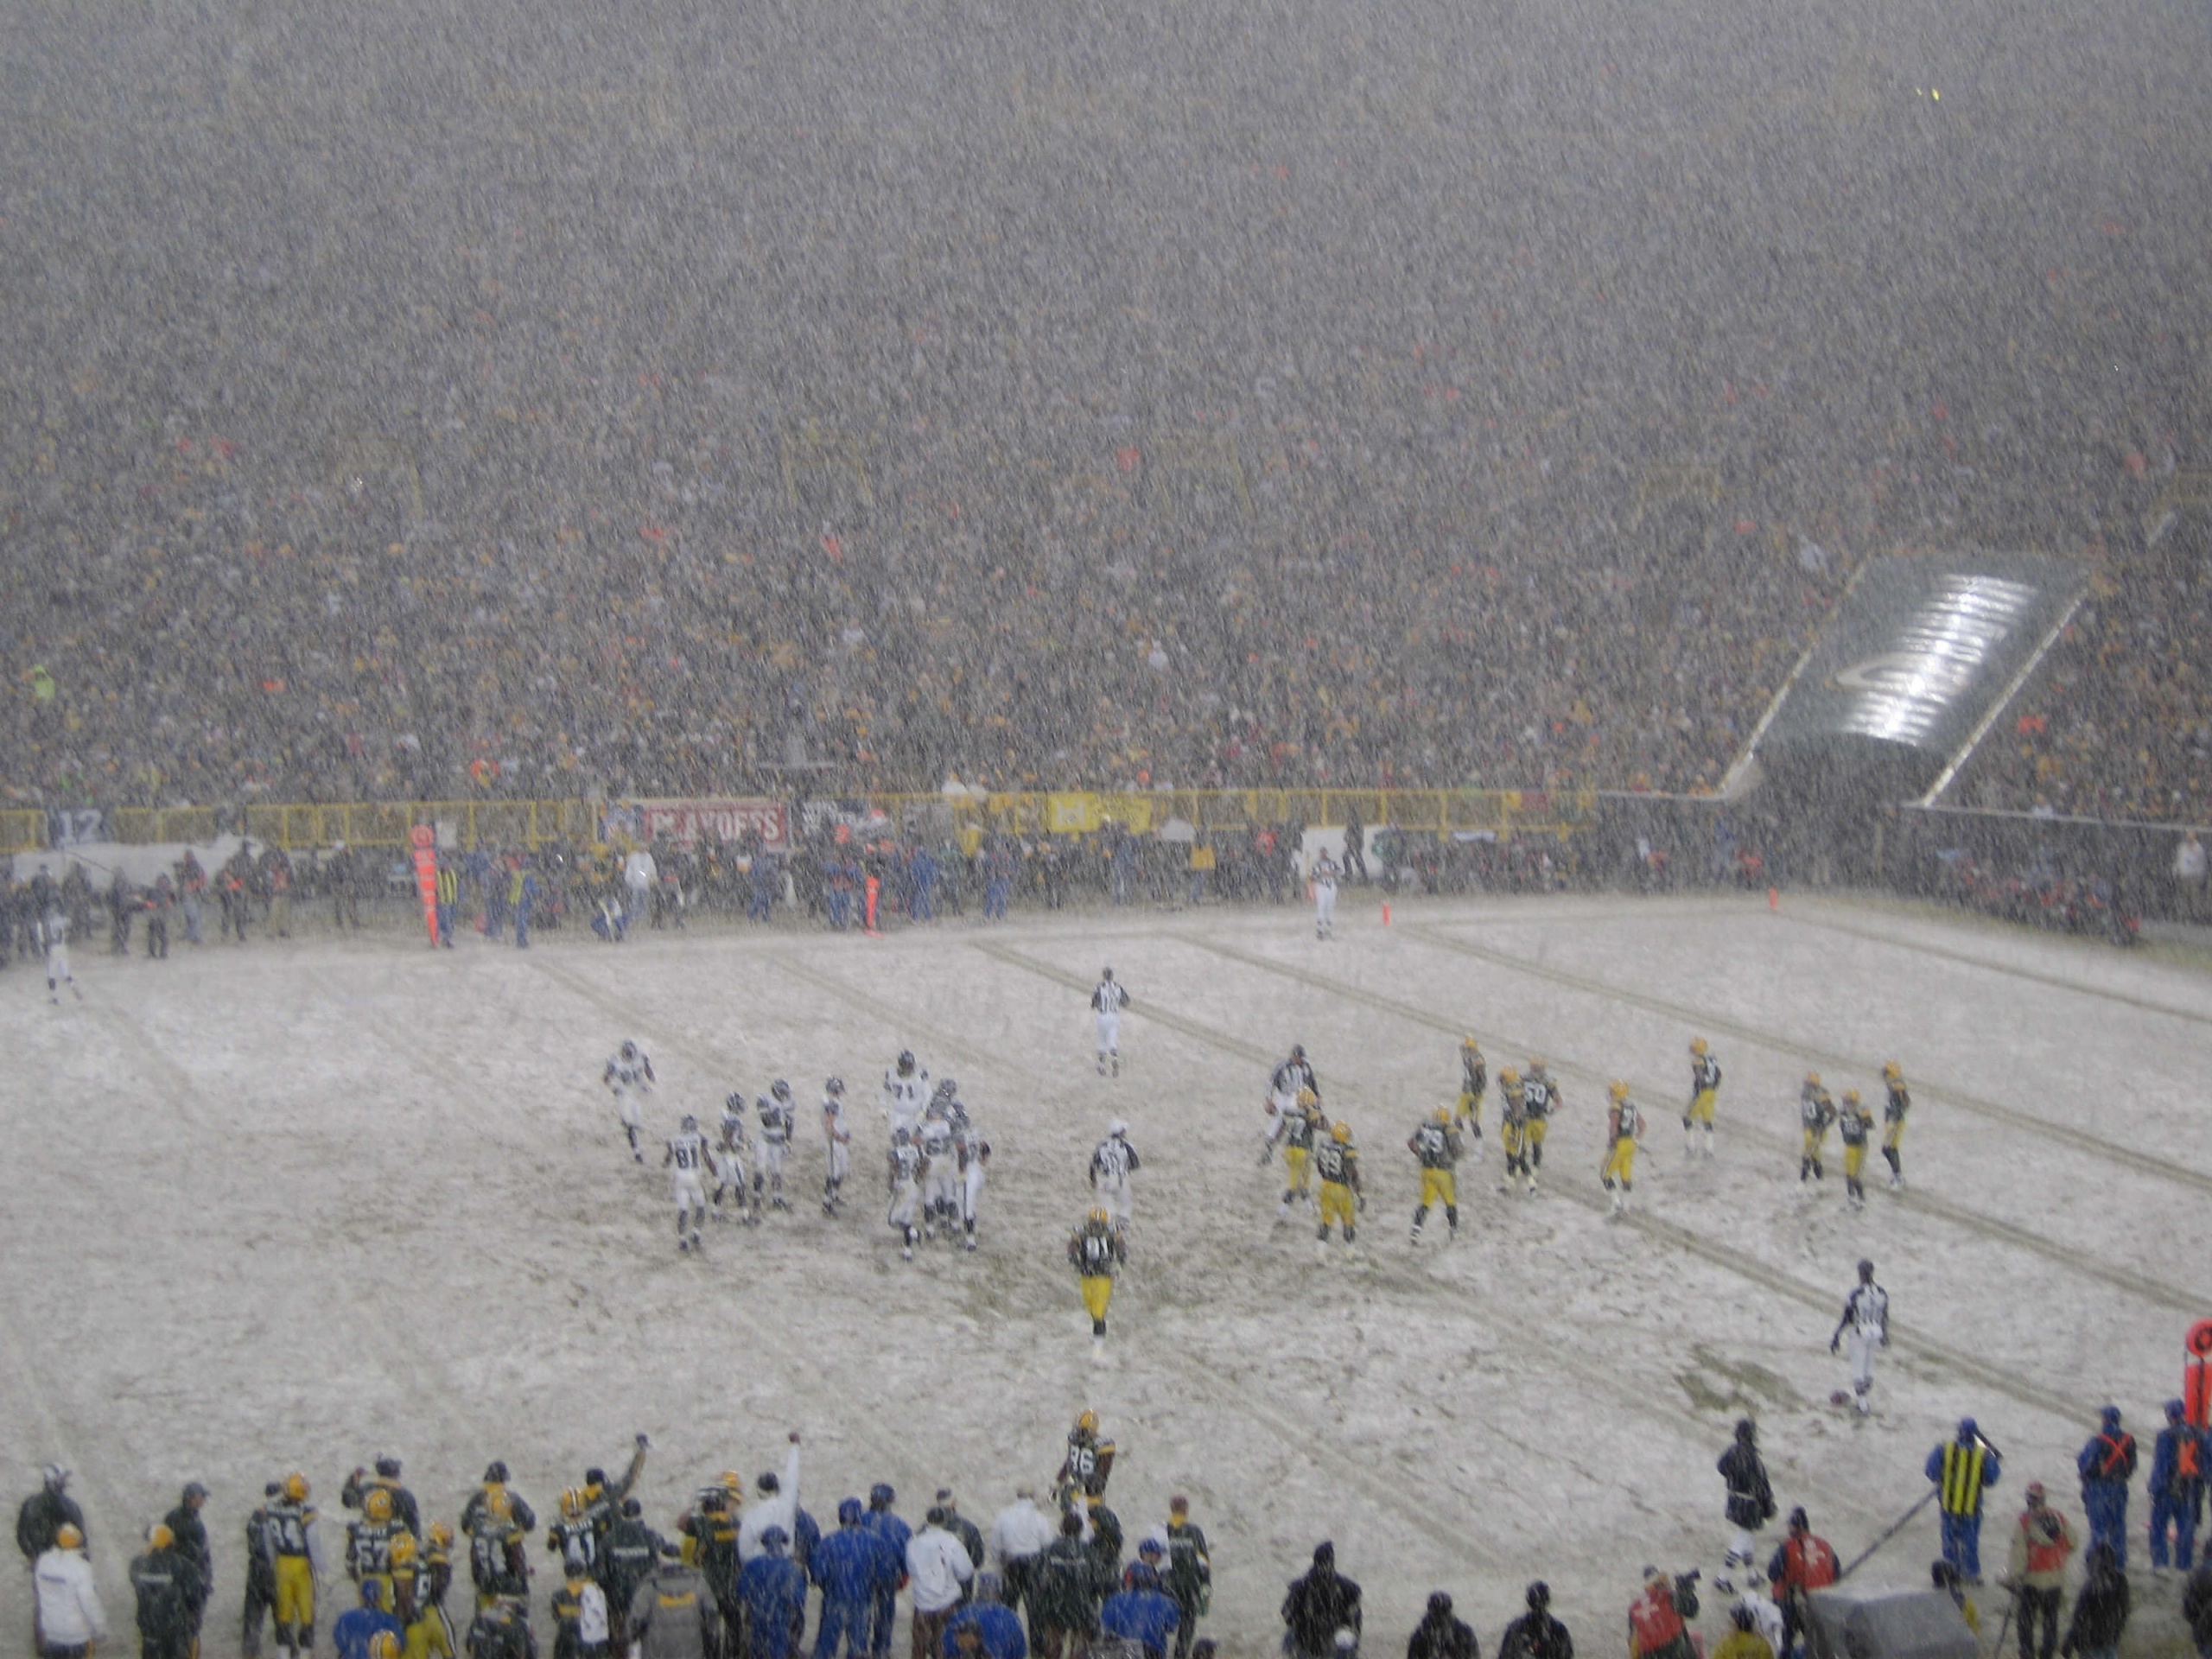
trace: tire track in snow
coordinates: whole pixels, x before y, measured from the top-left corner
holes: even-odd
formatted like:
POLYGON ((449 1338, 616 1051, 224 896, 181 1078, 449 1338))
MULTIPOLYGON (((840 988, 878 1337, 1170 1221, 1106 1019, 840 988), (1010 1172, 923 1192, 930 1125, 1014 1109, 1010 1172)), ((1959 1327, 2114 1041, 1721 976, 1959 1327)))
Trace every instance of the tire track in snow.
POLYGON ((1852 924, 1834 915, 1795 906, 1780 913, 1784 923, 1841 933, 1890 948, 1949 961, 1993 974, 2022 979, 2077 995, 2119 1003, 2147 1013, 2212 1027, 2212 1015, 2051 973, 1995 961, 1928 942, 1901 938, 1852 924))

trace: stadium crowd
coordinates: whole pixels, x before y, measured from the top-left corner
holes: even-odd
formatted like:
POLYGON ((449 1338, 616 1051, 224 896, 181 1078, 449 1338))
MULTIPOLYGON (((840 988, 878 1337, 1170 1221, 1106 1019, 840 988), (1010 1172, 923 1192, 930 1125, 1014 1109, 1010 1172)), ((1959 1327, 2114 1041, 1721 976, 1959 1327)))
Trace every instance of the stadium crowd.
MULTIPOLYGON (((2202 819, 2212 810, 2202 526, 2147 546, 2141 520, 2198 454, 2194 378, 2173 355, 2194 304, 2130 240, 2174 213, 2076 159, 2060 200, 2112 228, 2019 273, 1958 254, 1942 226, 1984 209, 2038 219, 2051 201, 1921 175, 1910 134, 1877 124, 1828 135, 1866 178, 1913 168, 1911 201, 1828 226, 1852 251, 1800 265, 1748 222, 1700 232, 1694 261, 1642 256, 1645 212, 1702 224, 1699 188, 1663 168, 1603 191, 1552 178, 1563 211, 1535 216, 1457 201, 1360 240, 1375 204, 1294 130, 1251 129, 1285 163, 1243 169, 1200 209, 1179 145, 1128 143, 1129 186, 1097 196, 1084 167, 985 126, 942 173, 893 190, 801 143, 768 173, 713 148, 679 176, 660 141, 603 133, 589 198, 639 202, 656 227, 619 262, 566 220, 577 186, 553 174, 512 181, 512 224, 477 217, 469 158, 511 145, 514 113, 495 99, 440 108, 449 144, 363 106, 338 173, 410 156, 406 191, 365 181, 324 213, 289 161, 134 99, 115 118, 192 180, 170 219, 149 228, 62 153, 16 212, 24 241, 96 276, 48 283, 0 320, 16 361, 5 421, 9 696, 0 704, 0 778, 16 803, 56 805, 750 791, 797 759, 834 789, 932 788, 950 772, 993 788, 1262 783, 1710 789, 1861 559, 1890 548, 1980 542, 2088 557, 2100 588, 2012 744, 1968 780, 1984 802, 2202 819), (1230 262, 1220 283, 1154 280, 1128 252, 1166 243, 1230 262), (735 252, 709 226, 814 225, 804 283, 749 230, 735 252), (747 305, 701 308, 700 270, 747 289, 747 305), (1912 281, 1881 276, 1898 238, 1931 249, 1912 281)), ((1465 172, 1462 139, 1342 111, 1385 171, 1465 172)), ((107 62, 76 65, 93 108, 107 62)))
MULTIPOLYGON (((1215 1562, 1184 1496, 1134 1540, 1105 1498, 1117 1448, 1088 1409, 1076 1420, 1046 1508, 1023 1486, 985 1531, 941 1487, 918 1529, 899 1515, 888 1483, 839 1501, 828 1531, 800 1504, 800 1433, 791 1431, 784 1466, 747 1484, 731 1471, 696 1491, 666 1537, 648 1525, 636 1488, 650 1447, 644 1433, 620 1478, 594 1466, 562 1493, 543 1541, 556 1584, 546 1603, 556 1659, 796 1659, 813 1614, 813 1659, 888 1659, 903 1596, 912 1659, 1211 1659, 1217 1643, 1197 1636, 1210 1607, 1215 1562)), ((396 1458, 380 1457, 342 1482, 343 1574, 352 1586, 330 1630, 340 1659, 535 1659, 531 1554, 539 1517, 495 1459, 453 1522, 425 1516, 396 1458), (463 1569, 474 1593, 448 1600, 463 1569)), ((2011 1595, 2019 1659, 2113 1659, 2130 1617, 2127 1506, 2139 1459, 2117 1408, 2107 1407, 2075 1462, 2088 1539, 2077 1584, 2072 1561, 2082 1541, 2041 1482, 2030 1482, 1994 1577, 2011 1595), (2063 1640, 2060 1614, 2069 1582, 2076 1586, 2063 1640)), ((1817 1619, 1811 1597, 1851 1573, 1800 1504, 1761 1570, 1754 1538, 1778 1513, 1754 1424, 1744 1419, 1717 1464, 1733 1540, 1712 1589, 1732 1599, 1714 1659, 1796 1659, 1817 1619)), ((239 1653, 259 1659, 266 1620, 287 1659, 314 1649, 320 1598, 341 1569, 334 1527, 321 1525, 305 1474, 269 1481, 259 1505, 245 1516, 239 1653)), ((50 1465, 18 1514, 17 1543, 35 1584, 35 1650, 41 1659, 86 1659, 111 1628, 88 1564, 88 1525, 60 1466, 50 1465)), ((216 1556, 205 1517, 209 1490, 195 1480, 162 1520, 148 1527, 130 1569, 143 1659, 194 1659, 215 1587, 216 1556)), ((2180 1606, 2200 1653, 2212 1654, 2212 1552, 2194 1560, 2208 1443, 2174 1400, 2149 1462, 2151 1565, 2189 1575, 2180 1606)), ((2001 1482, 2004 1461, 1969 1417, 1929 1453, 1924 1473, 1940 1505, 1942 1551, 1929 1576, 1979 1637, 1984 1500, 2001 1482)), ((1367 1640, 1362 1592, 1324 1541, 1281 1601, 1283 1659, 1355 1659, 1367 1640)), ((1702 1573, 1647 1567, 1627 1616, 1629 1659, 1694 1659, 1702 1573)), ((1574 1643, 1539 1580, 1497 1641, 1497 1659, 1573 1659, 1574 1643)), ((1480 1659, 1479 1638, 1438 1590, 1408 1640, 1408 1659, 1480 1659)))

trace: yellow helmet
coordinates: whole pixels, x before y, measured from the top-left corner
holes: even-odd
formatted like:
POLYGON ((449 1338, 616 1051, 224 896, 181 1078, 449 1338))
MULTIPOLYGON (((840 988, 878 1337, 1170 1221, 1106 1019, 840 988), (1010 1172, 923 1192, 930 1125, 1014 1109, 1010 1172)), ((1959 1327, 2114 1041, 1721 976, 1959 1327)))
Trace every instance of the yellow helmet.
POLYGON ((1479 1044, 1474 1034, 1467 1033, 1462 1039, 1461 1049, 1479 1053, 1479 1044))
POLYGON ((427 1530, 429 1541, 433 1548, 444 1548, 451 1545, 454 1535, 450 1524, 442 1520, 431 1522, 427 1530))
POLYGON ((1090 1210, 1086 1217, 1087 1224, 1095 1228, 1104 1228, 1110 1224, 1111 1218, 1108 1211, 1103 1206, 1094 1206, 1090 1210))
POLYGON ((1452 1119, 1452 1108, 1447 1104, 1439 1104, 1433 1109, 1433 1121, 1440 1124, 1448 1124, 1452 1119))
POLYGON ((1544 1057, 1538 1055, 1530 1058, 1527 1063, 1527 1070, 1532 1073, 1537 1073, 1544 1071, 1546 1065, 1544 1057))
POLYGON ((1809 1070, 1806 1075, 1805 1082, 1808 1086, 1814 1087, 1821 1087, 1821 1080, 1818 1071, 1809 1070))
POLYGON ((1087 1433, 1095 1433, 1099 1427, 1098 1419, 1095 1411, 1086 1408, 1078 1414, 1074 1426, 1077 1430, 1087 1433))
POLYGON ((155 1523, 147 1533, 147 1541, 149 1549, 157 1551, 172 1548, 175 1542, 175 1535, 171 1529, 164 1523, 155 1523))
POLYGON ((1847 1089, 1844 1091, 1842 1101, 1845 1105, 1858 1105, 1860 1098, 1859 1092, 1855 1090, 1847 1089))
POLYGON ((399 1659, 400 1649, 398 1639, 391 1630, 379 1630, 372 1637, 367 1649, 369 1659, 399 1659))
POLYGON ((1885 1077, 1892 1081, 1899 1080, 1902 1077, 1902 1067, 1895 1059, 1885 1063, 1882 1068, 1882 1072, 1885 1077))
POLYGON ((1339 1144, 1349 1143, 1351 1138, 1351 1131, 1348 1122, 1339 1120, 1332 1125, 1330 1132, 1332 1139, 1339 1144))
POLYGON ((1615 1101, 1625 1099, 1630 1092, 1630 1084, 1624 1079, 1614 1079, 1611 1084, 1608 1090, 1609 1097, 1615 1101))
POLYGON ((1503 1069, 1499 1075, 1499 1081, 1502 1086, 1509 1088, 1517 1085, 1521 1080, 1520 1074, 1516 1069, 1509 1066, 1503 1069))
POLYGON ((54 1535, 55 1547, 64 1549, 75 1549, 82 1547, 84 1541, 82 1531, 74 1523, 64 1522, 58 1528, 54 1535))
POLYGON ((728 1492, 742 1493, 744 1478, 741 1473, 733 1470, 724 1470, 718 1478, 718 1484, 728 1492))
POLYGON ((295 1471, 286 1476, 283 1484, 283 1491, 284 1497, 295 1503, 305 1502, 309 1494, 309 1484, 303 1473, 295 1471))
POLYGON ((563 1490, 559 1501, 561 1511, 564 1517, 572 1521, 581 1518, 584 1511, 585 1501, 581 1491, 574 1487, 563 1490))
POLYGON ((388 1490, 379 1487, 372 1487, 362 1496, 362 1509, 366 1520, 376 1522, 388 1522, 391 1516, 393 1506, 391 1496, 388 1490))
POLYGON ((1296 1103, 1302 1108, 1309 1108, 1318 1105, 1318 1096, 1312 1089, 1301 1087, 1297 1094, 1296 1103))
POLYGON ((418 1548, 413 1535, 402 1531, 391 1539, 389 1547, 389 1560, 394 1567, 406 1567, 415 1561, 418 1548))
POLYGON ((1707 1039, 1700 1036, 1692 1038, 1689 1046, 1690 1052, 1695 1055, 1702 1056, 1707 1053, 1709 1046, 1707 1039))

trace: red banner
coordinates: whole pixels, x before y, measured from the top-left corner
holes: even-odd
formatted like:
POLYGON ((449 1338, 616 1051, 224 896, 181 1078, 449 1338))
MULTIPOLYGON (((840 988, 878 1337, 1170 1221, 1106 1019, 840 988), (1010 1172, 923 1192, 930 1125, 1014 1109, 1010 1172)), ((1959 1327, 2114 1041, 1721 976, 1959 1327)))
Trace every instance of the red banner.
POLYGON ((430 944, 435 948, 439 941, 436 888, 437 874, 435 847, 435 830, 429 825, 416 825, 410 832, 413 861, 430 944))
POLYGON ((765 852, 786 853, 791 848, 790 813, 787 803, 767 798, 716 798, 691 799, 652 799, 608 803, 604 826, 609 840, 619 835, 647 844, 664 838, 677 847, 689 850, 702 839, 714 839, 734 847, 748 830, 758 832, 765 852))

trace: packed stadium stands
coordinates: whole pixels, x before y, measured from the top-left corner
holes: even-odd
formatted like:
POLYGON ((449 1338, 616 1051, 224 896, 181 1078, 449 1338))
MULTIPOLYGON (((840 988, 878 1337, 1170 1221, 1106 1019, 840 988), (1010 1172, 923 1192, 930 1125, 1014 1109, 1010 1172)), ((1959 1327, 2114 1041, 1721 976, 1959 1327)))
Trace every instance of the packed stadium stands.
POLYGON ((2159 113, 2194 84, 2189 60, 2126 18, 2063 6, 1970 49, 1946 14, 1904 12, 1872 39, 1837 18, 1783 28, 1677 4, 1564 16, 1510 6, 1255 22, 1218 4, 1100 20, 986 7, 934 18, 919 47, 897 8, 840 21, 647 6, 610 32, 503 9, 261 7, 213 28, 155 7, 88 32, 63 13, 26 20, 7 146, 3 558, 10 594, 0 779, 22 804, 684 791, 752 787, 795 758, 853 787, 1228 782, 1710 788, 1859 560, 1894 547, 1980 542, 2094 559, 2101 587, 2047 682, 1964 782, 1974 801, 2201 819, 2210 807, 2202 532, 2145 547, 2145 517, 2202 455, 2207 197, 2157 185, 2208 160, 2204 132, 2159 113))

